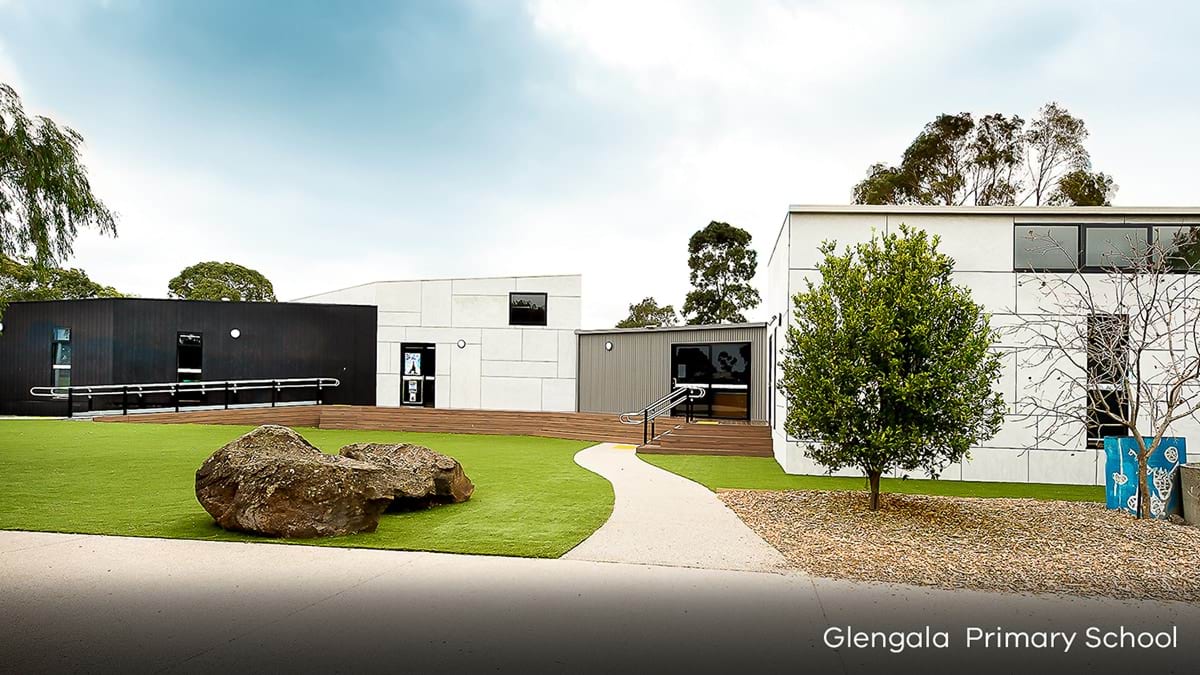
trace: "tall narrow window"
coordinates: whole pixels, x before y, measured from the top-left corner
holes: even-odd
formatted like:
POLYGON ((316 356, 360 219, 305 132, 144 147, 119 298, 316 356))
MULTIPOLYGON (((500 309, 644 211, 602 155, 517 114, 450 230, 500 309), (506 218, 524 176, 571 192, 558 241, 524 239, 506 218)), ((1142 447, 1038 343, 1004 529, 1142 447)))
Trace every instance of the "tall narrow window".
POLYGON ((1124 385, 1128 378, 1130 365, 1129 338, 1129 316, 1124 314, 1093 314, 1087 318, 1087 395, 1088 399, 1087 440, 1088 447, 1095 448, 1103 447, 1103 439, 1107 436, 1126 436, 1129 432, 1123 421, 1128 419, 1130 411, 1124 385))
POLYGON ((509 324, 516 326, 547 326, 547 293, 510 293, 509 324))
POLYGON ((177 352, 177 364, 178 382, 198 381, 202 379, 202 333, 178 333, 177 352))
POLYGON ((71 385, 71 366, 72 362, 71 329, 64 327, 57 327, 53 329, 51 349, 52 353, 51 363, 52 377, 52 385, 56 387, 67 387, 71 385))

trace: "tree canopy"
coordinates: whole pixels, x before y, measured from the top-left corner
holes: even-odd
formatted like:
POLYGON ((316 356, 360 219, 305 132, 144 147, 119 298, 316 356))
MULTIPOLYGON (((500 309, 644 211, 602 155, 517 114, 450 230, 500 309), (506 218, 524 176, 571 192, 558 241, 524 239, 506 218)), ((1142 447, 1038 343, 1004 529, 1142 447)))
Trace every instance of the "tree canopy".
POLYGON ((994 113, 977 118, 967 112, 939 115, 924 127, 903 154, 898 166, 877 163, 869 167, 867 177, 853 188, 853 199, 858 204, 964 205, 1048 205, 1109 206, 1117 188, 1111 176, 1091 170, 1090 156, 1084 145, 1088 135, 1085 123, 1054 101, 1042 107, 1037 117, 1029 124, 1019 116, 994 113))
POLYGON ((692 235, 688 243, 691 290, 686 296, 683 311, 691 325, 745 322, 744 311, 759 305, 760 295, 751 282, 757 271, 757 253, 750 247, 751 235, 745 230, 723 222, 714 221, 692 235))
POLYGON ((186 268, 168 283, 169 297, 190 300, 276 302, 272 283, 258 271, 230 262, 207 261, 195 264, 186 268))
POLYGON ((83 270, 75 268, 44 267, 36 265, 32 259, 17 260, 0 254, 0 315, 8 303, 20 301, 86 299, 92 298, 125 297, 114 288, 93 282, 83 270))
POLYGON ((116 217, 93 192, 80 156, 82 136, 70 128, 60 127, 47 117, 28 117, 17 94, 9 85, 0 83, 0 255, 23 256, 30 252, 36 266, 50 266, 70 256, 79 227, 94 227, 104 234, 116 235, 116 217))
POLYGON ((832 470, 858 466, 869 478, 872 510, 878 507, 879 479, 885 472, 923 470, 933 476, 964 457, 971 446, 996 434, 1003 420, 1005 403, 993 386, 1000 376, 1001 357, 990 349, 993 335, 986 312, 972 299, 968 290, 952 283, 953 259, 937 251, 937 239, 902 225, 899 234, 877 236, 838 255, 834 242, 822 244, 821 284, 811 282, 794 297, 794 322, 789 329, 781 385, 789 405, 784 427, 789 435, 807 441, 806 455, 832 470))
POLYGON ((676 311, 673 305, 659 305, 653 297, 646 297, 642 301, 629 305, 629 316, 616 324, 616 328, 631 328, 651 326, 675 326, 678 320, 676 311))

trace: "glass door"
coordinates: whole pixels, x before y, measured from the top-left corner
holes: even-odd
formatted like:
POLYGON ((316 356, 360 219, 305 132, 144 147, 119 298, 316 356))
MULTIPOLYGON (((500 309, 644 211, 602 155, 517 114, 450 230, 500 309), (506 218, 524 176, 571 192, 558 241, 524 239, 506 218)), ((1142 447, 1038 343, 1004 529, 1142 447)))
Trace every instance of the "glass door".
MULTIPOLYGON (((704 396, 691 400, 691 411, 693 416, 707 418, 712 416, 711 404, 712 398, 711 384, 712 372, 711 346, 707 344, 672 344, 672 389, 677 386, 690 385, 704 389, 704 396)), ((672 414, 676 416, 687 416, 687 402, 675 407, 672 414)))
POLYGON ((716 418, 737 419, 749 419, 750 369, 751 347, 750 343, 719 343, 711 345, 712 360, 711 403, 711 416, 716 418))
POLYGON ((401 403, 406 406, 431 407, 435 406, 436 364, 436 348, 434 344, 418 343, 403 343, 401 347, 402 360, 401 367, 401 403))
MULTIPOLYGON (((704 389, 704 396, 692 401, 692 414, 697 417, 732 419, 749 419, 750 412, 749 408, 751 347, 750 343, 705 343, 701 344, 677 344, 672 346, 672 357, 671 370, 674 385, 691 385, 704 389)), ((679 405, 672 413, 677 416, 686 415, 686 405, 679 405)))

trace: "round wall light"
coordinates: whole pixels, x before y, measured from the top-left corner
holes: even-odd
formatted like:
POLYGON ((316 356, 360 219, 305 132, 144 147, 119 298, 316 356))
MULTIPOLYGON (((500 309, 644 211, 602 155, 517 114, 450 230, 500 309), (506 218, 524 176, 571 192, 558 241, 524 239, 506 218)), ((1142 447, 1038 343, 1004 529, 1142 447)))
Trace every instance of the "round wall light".
POLYGON ((463 349, 465 348, 467 344, 465 340, 463 339, 459 339, 456 344, 458 348, 463 349))
POLYGON ((236 339, 240 338, 241 332, 239 328, 234 328, 230 330, 229 334, 231 338, 236 339))
POLYGON ((0 323, 0 333, 2 333, 4 329, 4 325, 1 321, 0 323))
POLYGON ((608 351, 612 351, 612 350, 614 346, 612 342, 610 341, 606 341, 604 345, 605 350, 608 351))

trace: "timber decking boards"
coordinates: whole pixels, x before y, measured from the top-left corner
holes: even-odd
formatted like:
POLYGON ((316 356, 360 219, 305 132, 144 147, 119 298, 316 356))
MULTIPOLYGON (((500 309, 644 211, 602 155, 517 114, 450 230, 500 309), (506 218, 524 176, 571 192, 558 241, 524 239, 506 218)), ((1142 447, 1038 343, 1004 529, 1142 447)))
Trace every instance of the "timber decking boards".
MULTIPOLYGON (((616 414, 564 412, 535 412, 353 406, 311 405, 151 413, 95 417, 98 422, 222 424, 249 425, 275 424, 333 429, 348 429, 539 436, 640 445, 643 439, 641 425, 622 425, 616 414)), ((644 446, 638 451, 668 454, 718 454, 772 457, 771 429, 763 425, 751 423, 690 424, 674 418, 663 418, 657 425, 658 438, 649 446, 644 446)))
POLYGON ((732 424, 680 423, 658 434, 654 441, 638 448, 638 452, 650 454, 689 454, 773 457, 773 444, 770 427, 749 423, 732 424))

